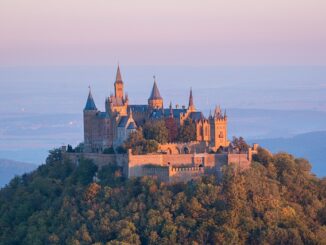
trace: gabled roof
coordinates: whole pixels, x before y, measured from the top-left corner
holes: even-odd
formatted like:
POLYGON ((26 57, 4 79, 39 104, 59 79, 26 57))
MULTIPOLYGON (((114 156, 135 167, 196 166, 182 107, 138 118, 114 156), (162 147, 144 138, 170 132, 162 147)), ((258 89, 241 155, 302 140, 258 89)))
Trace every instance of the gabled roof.
POLYGON ((126 127, 126 126, 128 122, 128 116, 122 116, 119 122, 118 127, 126 127))
POLYGON ((136 126, 135 122, 130 122, 128 127, 126 128, 129 129, 136 129, 136 126))
POLYGON ((89 91, 89 92, 86 104, 84 110, 97 110, 94 100, 92 96, 91 91, 89 91))
POLYGON ((128 105, 128 109, 130 108, 132 112, 143 112, 143 113, 147 112, 148 108, 148 105, 128 105))
POLYGON ((162 101, 162 98, 158 89, 156 82, 156 80, 154 80, 154 82, 151 94, 149 98, 149 100, 156 100, 161 99, 162 101))
POLYGON ((204 120, 205 118, 202 112, 191 112, 189 116, 193 121, 195 121, 204 120))

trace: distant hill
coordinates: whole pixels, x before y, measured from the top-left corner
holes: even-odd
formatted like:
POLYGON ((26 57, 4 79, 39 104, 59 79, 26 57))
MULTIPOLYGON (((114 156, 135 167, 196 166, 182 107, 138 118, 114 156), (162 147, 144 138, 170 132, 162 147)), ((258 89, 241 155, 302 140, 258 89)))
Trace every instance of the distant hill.
POLYGON ((313 132, 302 134, 300 134, 290 138, 261 139, 255 140, 250 140, 250 143, 257 143, 274 153, 276 152, 285 151, 295 155, 297 157, 302 157, 306 158, 311 162, 312 166, 312 172, 321 177, 326 175, 326 131, 320 131, 318 132, 313 132))
POLYGON ((31 171, 36 169, 37 165, 32 164, 28 163, 15 161, 6 159, 0 159, 0 187, 2 187, 6 184, 16 175, 21 175, 25 173, 31 172, 31 171))

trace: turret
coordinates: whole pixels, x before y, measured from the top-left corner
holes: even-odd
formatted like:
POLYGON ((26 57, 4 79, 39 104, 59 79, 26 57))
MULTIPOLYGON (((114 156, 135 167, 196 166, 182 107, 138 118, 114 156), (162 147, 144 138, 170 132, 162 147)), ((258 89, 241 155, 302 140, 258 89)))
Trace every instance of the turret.
POLYGON ((214 111, 214 114, 209 117, 210 126, 211 142, 211 146, 217 149, 221 146, 226 148, 229 144, 229 142, 227 138, 227 119, 226 112, 222 113, 220 106, 216 107, 214 111))
POLYGON ((148 103, 149 107, 152 109, 162 109, 163 107, 163 98, 162 98, 158 89, 155 76, 154 77, 154 82, 150 97, 149 96, 148 103))
POLYGON ((98 111, 95 104, 94 100, 92 96, 91 90, 89 87, 89 92, 85 107, 84 108, 83 112, 84 130, 84 142, 85 152, 91 152, 92 150, 92 144, 94 137, 95 134, 93 126, 94 124, 94 120, 96 119, 96 115, 98 111))
POLYGON ((85 111, 91 111, 95 110, 96 111, 97 109, 92 95, 90 87, 89 88, 89 92, 88 96, 84 110, 85 111))
POLYGON ((124 95, 124 85, 123 83, 121 74, 119 64, 118 66, 116 76, 116 80, 114 84, 115 90, 115 97, 118 98, 123 99, 124 95))

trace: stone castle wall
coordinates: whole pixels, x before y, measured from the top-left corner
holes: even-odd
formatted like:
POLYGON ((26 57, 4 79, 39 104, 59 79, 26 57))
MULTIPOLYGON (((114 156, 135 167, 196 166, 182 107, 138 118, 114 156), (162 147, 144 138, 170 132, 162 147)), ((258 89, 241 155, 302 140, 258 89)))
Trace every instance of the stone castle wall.
POLYGON ((189 181, 193 179, 197 179, 201 177, 205 174, 204 171, 204 167, 169 167, 169 182, 185 182, 189 181))
POLYGON ((130 150, 127 154, 111 154, 89 153, 69 153, 65 152, 64 156, 77 163, 78 163, 78 159, 84 158, 93 160, 95 164, 101 168, 103 166, 112 164, 122 167, 124 176, 128 178, 133 177, 152 176, 156 176, 159 180, 172 182, 181 181, 187 181, 201 176, 205 174, 215 174, 220 175, 222 167, 229 164, 235 164, 241 171, 250 167, 251 159, 250 154, 229 154, 231 153, 213 154, 204 153, 198 154, 159 154, 133 155, 130 150))
POLYGON ((251 155, 249 154, 244 153, 242 154, 228 154, 228 164, 234 164, 241 170, 248 169, 250 167, 251 161, 251 155))

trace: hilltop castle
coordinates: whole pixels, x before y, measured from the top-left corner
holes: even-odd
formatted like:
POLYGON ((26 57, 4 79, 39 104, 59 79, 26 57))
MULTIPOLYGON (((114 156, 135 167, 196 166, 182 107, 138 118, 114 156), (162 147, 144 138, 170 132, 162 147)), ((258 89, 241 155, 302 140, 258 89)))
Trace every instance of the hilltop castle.
POLYGON ((244 151, 237 146, 233 146, 227 139, 227 124, 228 120, 226 112, 222 113, 220 107, 216 107, 213 114, 211 112, 207 119, 202 112, 196 110, 192 90, 190 90, 188 107, 182 106, 173 108, 171 102, 168 108, 164 108, 163 98, 160 93, 155 79, 147 104, 135 105, 130 104, 128 96, 124 91, 124 82, 118 65, 114 87, 114 93, 105 100, 105 112, 98 111, 90 90, 83 113, 84 119, 84 147, 83 152, 67 152, 63 146, 64 155, 77 163, 81 157, 91 159, 100 167, 107 165, 114 165, 120 167, 124 176, 128 178, 146 176, 151 176, 165 182, 173 182, 186 181, 198 178, 206 174, 221 174, 222 167, 229 164, 235 164, 238 170, 249 168, 252 158, 257 149, 257 144, 244 151), (174 124, 178 130, 186 125, 194 126, 191 130, 194 135, 192 141, 180 142, 176 140, 163 144, 159 144, 157 152, 141 155, 133 154, 130 148, 126 153, 118 153, 117 149, 122 146, 132 132, 143 127, 146 122, 154 122, 158 120, 164 120, 166 126, 174 124), (110 154, 106 154, 106 149, 110 149, 110 154))
MULTIPOLYGON (((124 84, 121 74, 120 68, 118 65, 114 87, 114 95, 110 95, 105 102, 105 112, 99 111, 96 106, 90 90, 84 110, 84 146, 86 152, 101 152, 105 149, 111 147, 117 148, 127 139, 129 134, 137 129, 137 127, 141 126, 148 120, 173 120, 178 127, 182 126, 185 122, 190 120, 195 124, 196 130, 196 141, 201 143, 214 151, 221 147, 226 147, 230 144, 227 138, 227 119, 226 112, 222 113, 220 108, 216 107, 213 114, 206 118, 201 111, 197 111, 194 102, 192 90, 190 90, 188 107, 183 106, 180 108, 177 107, 173 108, 171 102, 168 108, 164 108, 163 99, 159 91, 155 77, 153 86, 147 104, 139 105, 130 104, 128 96, 124 91, 124 84)), ((173 149, 168 148, 171 154, 173 149)), ((188 148, 185 148, 181 151, 188 150, 188 148)))

